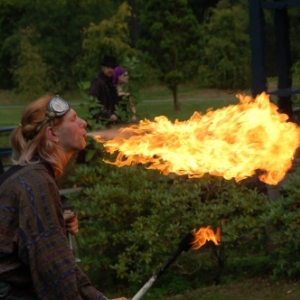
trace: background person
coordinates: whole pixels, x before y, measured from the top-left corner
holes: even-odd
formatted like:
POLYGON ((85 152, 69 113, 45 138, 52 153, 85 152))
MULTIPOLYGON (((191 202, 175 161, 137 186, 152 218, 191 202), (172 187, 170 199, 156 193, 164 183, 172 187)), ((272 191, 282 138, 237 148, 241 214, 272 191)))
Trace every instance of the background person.
MULTIPOLYGON (((15 300, 19 299, 26 300, 36 299, 55 300, 73 299, 102 300, 107 299, 102 293, 94 288, 88 278, 77 265, 66 236, 66 229, 73 233, 78 232, 78 223, 74 219, 74 214, 64 219, 62 203, 55 180, 61 175, 66 165, 74 153, 85 148, 86 144, 86 122, 77 116, 76 112, 64 100, 57 96, 45 95, 27 106, 23 112, 21 122, 12 132, 11 139, 13 150, 14 165, 0 176, 0 299, 15 300)), ((122 297, 117 300, 127 300, 122 297)))
POLYGON ((113 77, 113 81, 116 87, 118 95, 118 102, 120 106, 121 106, 126 113, 126 117, 128 113, 128 106, 132 115, 131 118, 131 122, 135 124, 138 120, 136 116, 136 109, 133 103, 131 96, 129 92, 125 90, 125 87, 128 83, 129 79, 129 75, 127 70, 121 66, 117 66, 114 70, 113 77))
POLYGON ((106 123, 107 127, 111 125, 118 121, 118 117, 115 113, 115 107, 118 102, 118 97, 116 89, 112 79, 114 70, 117 64, 115 56, 108 56, 106 55, 103 59, 101 63, 101 72, 92 81, 89 90, 89 94, 94 97, 97 98, 102 107, 99 113, 96 114, 92 117, 101 123, 106 123))

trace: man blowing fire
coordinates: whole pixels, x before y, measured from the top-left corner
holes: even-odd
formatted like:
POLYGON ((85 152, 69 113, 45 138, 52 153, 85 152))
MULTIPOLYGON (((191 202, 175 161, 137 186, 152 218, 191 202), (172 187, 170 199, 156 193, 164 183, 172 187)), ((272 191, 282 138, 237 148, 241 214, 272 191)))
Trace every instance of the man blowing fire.
MULTIPOLYGON (((68 103, 58 96, 46 95, 28 105, 23 112, 21 122, 14 130, 11 137, 11 141, 14 152, 14 159, 15 165, 0 176, 0 299, 15 300, 51 299, 56 300, 73 299, 102 300, 107 299, 103 294, 92 286, 90 281, 77 265, 66 236, 67 230, 72 234, 78 233, 78 222, 75 214, 64 214, 61 201, 55 180, 62 172, 74 153, 85 148, 86 144, 86 122, 78 116, 68 103)), ((121 297, 114 300, 128 300, 121 297)))

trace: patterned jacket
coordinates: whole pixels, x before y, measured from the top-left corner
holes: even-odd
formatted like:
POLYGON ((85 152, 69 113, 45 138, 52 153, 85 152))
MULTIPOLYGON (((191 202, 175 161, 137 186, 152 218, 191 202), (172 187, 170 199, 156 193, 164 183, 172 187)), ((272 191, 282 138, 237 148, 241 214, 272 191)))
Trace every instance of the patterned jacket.
POLYGON ((93 287, 87 277, 76 264, 74 256, 70 248, 66 235, 62 204, 51 166, 44 163, 40 163, 22 167, 14 166, 0 176, 0 282, 7 283, 17 290, 24 290, 24 295, 33 291, 37 299, 51 299, 55 300, 74 299, 106 299, 104 295, 93 287))

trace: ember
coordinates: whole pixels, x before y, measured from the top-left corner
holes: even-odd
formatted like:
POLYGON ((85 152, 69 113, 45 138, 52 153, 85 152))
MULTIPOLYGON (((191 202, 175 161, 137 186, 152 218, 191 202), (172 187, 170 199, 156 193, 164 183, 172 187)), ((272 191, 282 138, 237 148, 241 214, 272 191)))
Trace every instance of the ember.
POLYGON ((238 95, 240 103, 236 105, 232 105, 213 111, 209 111, 204 115, 196 111, 189 120, 181 122, 177 120, 173 123, 163 116, 156 117, 154 122, 147 120, 142 121, 137 125, 125 128, 120 128, 113 138, 106 139, 99 133, 93 135, 94 139, 104 143, 105 150, 110 153, 118 152, 115 162, 105 161, 119 166, 142 163, 149 169, 159 169, 164 175, 171 172, 181 175, 186 174, 190 177, 201 177, 206 173, 217 176, 221 176, 228 180, 234 178, 239 181, 255 174, 259 170, 259 177, 261 181, 274 185, 284 178, 285 174, 292 165, 295 152, 300 143, 300 128, 292 122, 287 122, 288 116, 278 112, 278 107, 270 101, 269 97, 265 92, 254 99, 248 96, 238 95))

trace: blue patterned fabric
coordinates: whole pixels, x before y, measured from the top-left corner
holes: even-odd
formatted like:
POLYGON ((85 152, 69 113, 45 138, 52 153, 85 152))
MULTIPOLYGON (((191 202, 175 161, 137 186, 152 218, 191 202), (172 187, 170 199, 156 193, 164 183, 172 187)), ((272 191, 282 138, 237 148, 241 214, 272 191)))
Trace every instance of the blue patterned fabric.
POLYGON ((37 299, 51 299, 55 300, 74 299, 106 299, 104 295, 93 287, 87 277, 76 264, 74 255, 70 248, 66 235, 62 204, 58 189, 55 182, 52 169, 42 163, 20 167, 15 167, 0 176, 0 282, 8 283, 16 290, 32 291, 37 299))

